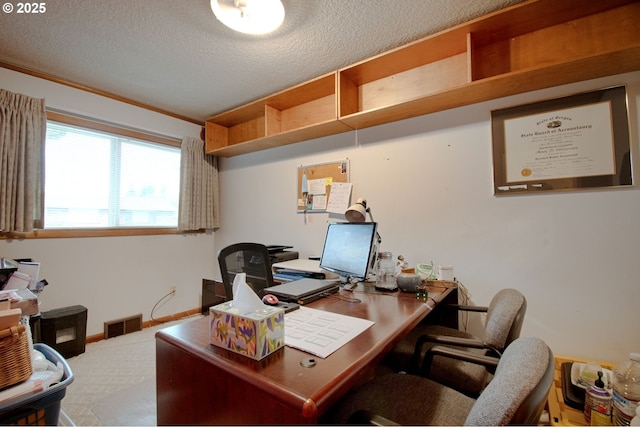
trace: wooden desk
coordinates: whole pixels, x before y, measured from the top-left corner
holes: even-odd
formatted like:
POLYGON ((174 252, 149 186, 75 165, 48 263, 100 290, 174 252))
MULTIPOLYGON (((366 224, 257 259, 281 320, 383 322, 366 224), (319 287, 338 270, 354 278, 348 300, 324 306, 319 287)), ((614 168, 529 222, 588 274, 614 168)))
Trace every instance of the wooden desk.
MULTIPOLYGON (((555 362, 554 381, 550 390, 547 403, 550 416, 550 421, 552 425, 565 426, 583 426, 587 425, 583 411, 571 407, 565 404, 562 388, 561 367, 563 363, 568 362, 588 363, 589 361, 585 359, 570 358, 562 356, 555 356, 555 362)), ((615 367, 611 363, 597 362, 602 368, 611 370, 615 367)))
MULTIPOLYGON (((184 424, 194 425, 233 424, 316 424, 322 415, 351 388, 369 377, 378 362, 407 333, 432 311, 426 303, 416 300, 415 295, 400 292, 390 293, 375 292, 370 285, 361 286, 353 293, 343 291, 312 303, 309 307, 372 320, 376 323, 326 359, 315 358, 317 365, 308 369, 299 363, 312 355, 286 346, 261 361, 256 361, 209 344, 209 317, 160 330, 156 335, 157 425, 184 424), (360 299, 360 303, 344 301, 339 296, 360 299)), ((457 288, 441 289, 430 289, 430 294, 437 302, 457 303, 457 288)))

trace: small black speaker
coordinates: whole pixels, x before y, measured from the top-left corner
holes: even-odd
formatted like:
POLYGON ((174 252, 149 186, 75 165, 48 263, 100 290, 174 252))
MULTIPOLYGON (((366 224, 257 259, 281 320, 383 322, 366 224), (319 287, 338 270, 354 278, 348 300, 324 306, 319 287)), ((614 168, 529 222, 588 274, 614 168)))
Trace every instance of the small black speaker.
POLYGON ((51 310, 42 313, 40 319, 40 340, 58 351, 63 357, 67 358, 75 356, 85 352, 86 338, 87 308, 79 305, 51 310))

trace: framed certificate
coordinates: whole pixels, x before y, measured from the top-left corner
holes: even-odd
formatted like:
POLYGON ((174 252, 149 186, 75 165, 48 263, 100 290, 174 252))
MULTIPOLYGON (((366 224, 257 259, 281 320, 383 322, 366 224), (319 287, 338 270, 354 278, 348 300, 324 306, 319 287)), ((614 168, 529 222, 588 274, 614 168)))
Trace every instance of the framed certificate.
POLYGON ((627 109, 626 86, 618 86, 596 91, 515 107, 493 111, 491 115, 492 119, 494 182, 494 195, 549 191, 628 186, 633 184, 630 156, 630 142, 627 109))

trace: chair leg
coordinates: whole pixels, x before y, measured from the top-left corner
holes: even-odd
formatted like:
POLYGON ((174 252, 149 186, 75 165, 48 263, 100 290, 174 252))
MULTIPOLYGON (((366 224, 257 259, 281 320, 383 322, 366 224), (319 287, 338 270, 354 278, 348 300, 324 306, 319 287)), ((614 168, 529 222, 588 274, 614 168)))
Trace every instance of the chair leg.
MULTIPOLYGON (((421 367, 420 362, 422 350, 426 341, 424 337, 420 337, 416 343, 413 356, 411 360, 409 368, 409 372, 413 374, 417 374, 425 370, 425 366, 426 360, 422 362, 422 370, 421 367)), ((426 370, 427 375, 429 373, 432 357, 429 361, 429 364, 426 370)))
POLYGON ((363 410, 358 410, 351 415, 347 420, 347 424, 352 425, 365 425, 388 426, 396 426, 400 425, 386 418, 379 415, 370 413, 369 411, 363 410))

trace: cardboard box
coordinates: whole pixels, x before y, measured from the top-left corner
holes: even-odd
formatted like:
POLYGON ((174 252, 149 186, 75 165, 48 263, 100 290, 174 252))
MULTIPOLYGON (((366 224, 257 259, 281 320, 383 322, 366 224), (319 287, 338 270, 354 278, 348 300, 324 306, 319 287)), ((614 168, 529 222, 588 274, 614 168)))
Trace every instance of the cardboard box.
POLYGON ((241 313, 233 306, 231 301, 210 307, 210 340, 211 344, 221 347, 246 356, 256 360, 260 360, 284 346, 284 309, 270 306, 266 306, 262 309, 247 313, 241 313))
POLYGON ((23 316, 32 315, 39 313, 38 299, 30 290, 26 289, 20 289, 15 291, 20 300, 11 302, 11 308, 21 308, 23 316))

